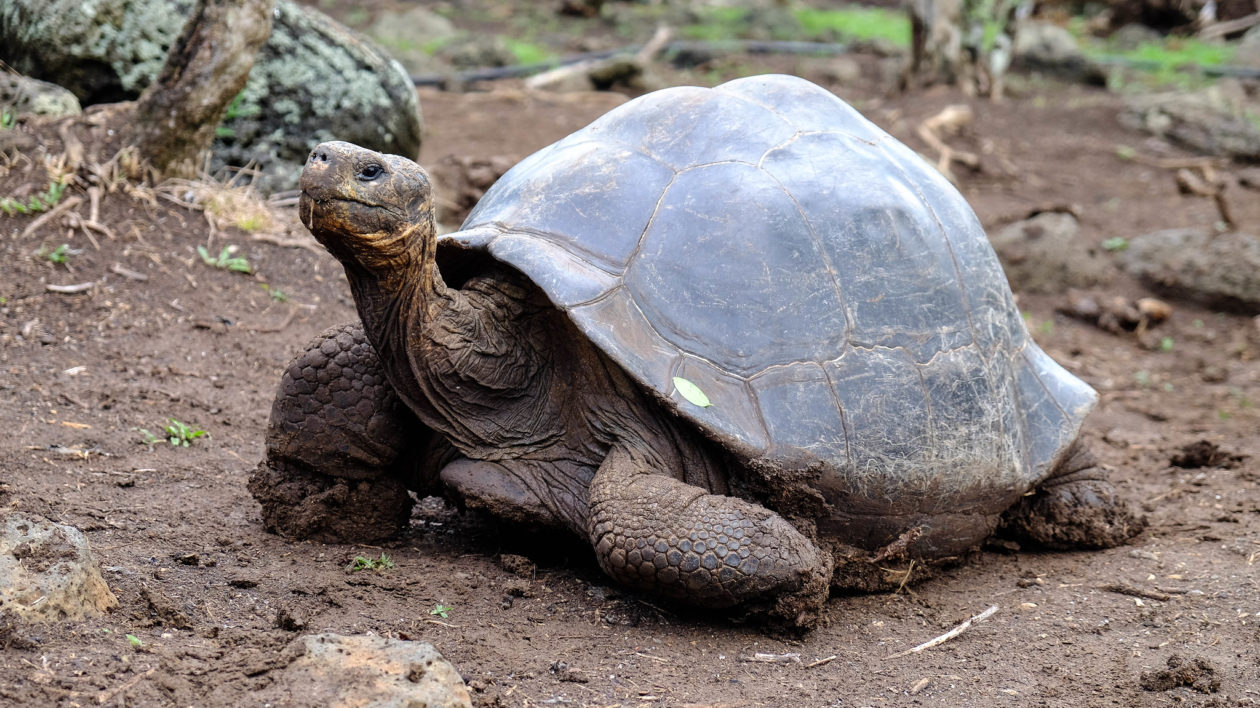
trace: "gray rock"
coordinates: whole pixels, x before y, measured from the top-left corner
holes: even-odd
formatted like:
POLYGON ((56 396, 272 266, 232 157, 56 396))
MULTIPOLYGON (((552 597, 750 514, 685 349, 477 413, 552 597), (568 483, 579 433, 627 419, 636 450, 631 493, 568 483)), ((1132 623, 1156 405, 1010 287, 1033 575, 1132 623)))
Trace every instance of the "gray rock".
POLYGON ((1026 220, 1011 224, 991 234, 990 239, 1013 289, 1020 292, 1061 293, 1070 288, 1086 288, 1105 282, 1112 271, 1110 263, 1094 246, 1081 238, 1077 221, 1071 214, 1058 212, 1045 212, 1026 220))
POLYGON ((1211 307, 1241 311, 1250 314, 1260 314, 1260 238, 1250 234, 1235 232, 1219 233, 1207 228, 1168 229, 1131 239, 1127 249, 1120 254, 1121 267, 1150 287, 1163 293, 1196 301, 1211 307))
POLYGON ((516 63, 516 56, 503 38, 497 35, 478 35, 445 45, 438 53, 439 58, 460 69, 471 69, 507 66, 516 63))
POLYGON ((1256 25, 1246 32, 1239 42, 1231 63, 1240 66, 1260 69, 1260 25, 1256 25))
POLYGON ((828 61, 822 68, 823 76, 828 80, 843 86, 850 86, 858 83, 862 77, 862 66, 852 57, 839 56, 828 61))
POLYGON ((81 114, 80 103, 73 93, 58 85, 19 75, 0 74, 0 108, 19 115, 35 115, 53 117, 81 114))
POLYGON ((1110 45, 1119 50, 1133 50, 1144 44, 1162 41, 1162 34, 1155 29, 1139 23, 1130 23, 1122 26, 1113 32, 1108 38, 1110 45))
POLYGON ((373 636, 342 636, 334 634, 301 636, 285 650, 284 657, 290 660, 285 668, 274 674, 274 682, 255 697, 257 704, 312 706, 372 706, 376 708, 459 708, 472 706, 468 690, 456 669, 429 643, 397 640, 373 636))
POLYGON ((1014 40, 1014 53, 1016 57, 1041 64, 1055 64, 1080 59, 1083 55, 1074 37, 1065 29, 1053 24, 1035 21, 1027 21, 1019 27, 1014 40))
POLYGON ((1198 92, 1176 92, 1131 97, 1120 119, 1127 125, 1165 138, 1201 153, 1253 162, 1260 160, 1260 129, 1248 119, 1247 113, 1257 108, 1248 105, 1246 93, 1236 81, 1225 80, 1198 92))
MULTIPOLYGON (((248 83, 223 124, 223 135, 215 142, 213 166, 259 164, 263 189, 281 189, 293 186, 307 154, 316 143, 333 139, 348 140, 382 152, 418 157, 422 125, 416 93, 405 70, 377 46, 319 12, 287 0, 277 0, 273 34, 261 50, 248 83)), ((193 4, 191 0, 0 0, 0 58, 22 73, 67 87, 86 105, 135 98, 157 75, 193 4)))
POLYGON ((117 607, 119 603, 102 578, 96 561, 89 549, 87 539, 75 528, 19 513, 9 513, 0 518, 0 613, 7 612, 27 621, 76 620, 94 616, 117 607))
POLYGON ((1073 80, 1099 84, 1106 80, 1103 68, 1087 58, 1081 50, 1074 37, 1065 29, 1053 24, 1035 21, 1028 21, 1021 24, 1015 35, 1012 49, 1013 65, 1017 68, 1049 72, 1073 80))

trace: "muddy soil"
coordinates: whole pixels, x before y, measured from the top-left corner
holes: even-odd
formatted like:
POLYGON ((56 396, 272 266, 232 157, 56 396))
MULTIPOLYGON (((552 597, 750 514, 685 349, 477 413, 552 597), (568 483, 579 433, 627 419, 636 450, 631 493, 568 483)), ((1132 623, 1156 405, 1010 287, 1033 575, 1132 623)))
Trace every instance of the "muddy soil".
MULTIPOLYGON (((1255 705, 1260 694, 1260 320, 1172 301, 1173 318, 1143 335, 1115 335, 1056 313, 1063 296, 1019 296, 1032 333, 1047 351, 1102 394, 1085 434, 1125 495, 1150 518, 1149 529, 1127 546, 1099 552, 1056 553, 996 543, 933 579, 887 594, 832 597, 825 626, 803 637, 783 637, 612 587, 577 540, 521 533, 428 498, 417 506, 405 536, 379 547, 295 542, 266 533, 244 484, 259 459, 271 397, 281 368, 315 333, 356 316, 340 269, 298 226, 279 236, 209 228, 203 214, 120 189, 103 197, 98 218, 111 234, 71 229, 58 217, 25 234, 32 218, 0 216, 0 505, 72 524, 86 533, 122 608, 96 620, 0 629, 0 705, 237 706, 274 681, 275 657, 302 633, 374 634, 431 641, 463 673, 479 705, 721 706, 1046 706, 1255 705), (172 418, 209 432, 186 447, 142 441, 172 418), (251 275, 210 267, 194 251, 199 244, 215 253, 230 243, 252 265, 251 275), (991 607, 997 612, 937 647, 892 658, 991 607), (396 564, 389 570, 348 572, 353 558, 385 554, 396 564), (37 254, 63 243, 82 251, 60 266, 37 254), (74 295, 50 291, 48 285, 92 284, 74 295)), ((1097 90, 1025 80, 998 106, 942 90, 889 98, 878 86, 878 58, 859 58, 870 80, 833 89, 908 144, 930 155, 914 128, 949 103, 970 103, 977 120, 950 144, 981 154, 980 171, 958 170, 962 189, 990 229, 1048 206, 1074 207, 1091 244, 1167 227, 1211 224, 1218 214, 1209 199, 1179 195, 1171 171, 1119 156, 1119 145, 1159 158, 1184 155, 1119 125, 1120 98, 1097 90)), ((420 93, 429 129, 421 162, 515 160, 585 124, 625 98, 614 94, 547 95, 499 83, 478 94, 420 93)), ((1239 223, 1260 230, 1260 194, 1234 189, 1232 206, 1239 223)), ((791 59, 759 65, 823 79, 821 60, 791 59)), ((1119 275, 1097 296, 1148 294, 1119 275)), ((21 189, 17 167, 0 180, 0 193, 21 189)))

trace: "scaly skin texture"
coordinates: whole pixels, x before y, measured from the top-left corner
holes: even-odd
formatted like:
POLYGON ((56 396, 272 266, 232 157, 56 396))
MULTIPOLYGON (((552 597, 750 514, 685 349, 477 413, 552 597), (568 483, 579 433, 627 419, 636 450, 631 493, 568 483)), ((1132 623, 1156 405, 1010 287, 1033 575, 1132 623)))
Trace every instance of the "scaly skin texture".
POLYGON ((430 435, 401 402, 387 383, 377 355, 366 338, 359 322, 332 327, 316 338, 284 370, 273 405, 266 440, 266 458, 249 481, 249 488, 262 506, 265 527, 282 535, 326 541, 373 541, 391 536, 407 521, 412 504, 406 488, 422 490, 430 484, 433 472, 416 471, 416 464, 431 456, 424 447, 430 435))
POLYGON ((831 558, 780 516, 759 505, 726 496, 710 494, 699 488, 651 471, 651 463, 634 448, 616 447, 607 455, 590 487, 590 538, 601 568, 620 583, 719 609, 756 603, 759 611, 798 626, 815 624, 820 607, 816 598, 825 597, 831 574, 831 558))
MULTIPOLYGON (((694 604, 759 616, 799 628, 818 624, 833 577, 856 579, 855 587, 888 580, 884 565, 907 555, 914 539, 909 535, 874 553, 846 546, 843 539, 815 538, 816 521, 832 513, 809 486, 808 476, 767 475, 674 415, 601 351, 523 275, 486 257, 471 255, 443 274, 438 267, 432 193, 425 173, 413 161, 329 142, 314 149, 303 174, 300 213, 306 226, 344 266, 363 326, 330 331, 291 366, 281 384, 268 437, 268 455, 251 484, 269 527, 291 535, 351 540, 357 523, 374 535, 405 521, 403 486, 427 493, 434 479, 468 505, 519 521, 557 525, 589 539, 601 568, 624 584, 694 604), (369 508, 359 508, 377 489, 385 492, 369 508)), ((1088 514, 1061 514, 1058 491, 1047 503, 1030 507, 1028 534, 1046 541, 1072 543, 1098 531, 1096 520, 1129 518, 1114 495, 1079 499, 1103 507, 1088 514), (1038 532, 1032 526, 1073 529, 1086 519, 1085 531, 1038 532)), ((1136 526, 1122 523, 1102 536, 1104 544, 1120 543, 1136 526)), ((1062 475, 1062 491, 1097 482, 1062 475)))

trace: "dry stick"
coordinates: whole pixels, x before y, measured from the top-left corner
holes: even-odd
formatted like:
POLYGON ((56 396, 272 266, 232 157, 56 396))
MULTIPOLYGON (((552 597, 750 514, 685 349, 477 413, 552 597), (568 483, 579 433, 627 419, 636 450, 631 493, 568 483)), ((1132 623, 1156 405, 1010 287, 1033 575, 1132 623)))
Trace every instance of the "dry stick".
POLYGON ((922 651, 948 641, 960 635, 971 627, 973 623, 982 621, 990 617, 1000 609, 997 605, 993 605, 982 612, 968 619, 948 632, 910 649, 887 656, 885 659, 897 658, 922 651))
POLYGON ((135 281, 148 281, 148 275, 127 268, 118 263, 114 263, 110 268, 110 271, 116 274, 135 281))
POLYGON ((947 106, 937 114, 924 120, 916 129, 917 135, 940 155, 937 166, 938 170, 952 182, 956 180, 950 169, 951 162, 959 162, 973 169, 979 166, 979 158, 973 153, 953 149, 944 143, 937 130, 954 130, 971 122, 973 114, 969 106, 960 104, 947 106))
POLYGON ((1098 589, 1106 591, 1133 597, 1138 597, 1162 601, 1167 601, 1171 599, 1170 595, 1162 592, 1147 590, 1116 583, 1098 586, 1098 589))
POLYGON ((94 287, 97 283, 96 280, 82 283, 68 285, 50 284, 46 284, 45 289, 50 292, 64 294, 76 294, 84 292, 94 287))
POLYGON ((1199 37, 1206 39, 1222 36, 1247 29, 1255 25, 1260 24, 1260 11, 1256 13, 1227 21, 1209 25, 1199 32, 1199 37))
POLYGON ((805 668, 813 668, 827 664, 833 661, 837 658, 837 655, 830 655, 830 656, 820 659, 805 665, 805 668))
POLYGON ((90 201, 90 207, 88 221, 95 222, 99 222, 99 211, 101 196, 101 188, 98 186, 92 186, 87 190, 90 201))
POLYGON ((76 195, 65 200, 47 212, 30 223, 22 232, 20 236, 22 239, 26 237, 50 220, 68 209, 72 208, 83 202, 82 197, 76 195))

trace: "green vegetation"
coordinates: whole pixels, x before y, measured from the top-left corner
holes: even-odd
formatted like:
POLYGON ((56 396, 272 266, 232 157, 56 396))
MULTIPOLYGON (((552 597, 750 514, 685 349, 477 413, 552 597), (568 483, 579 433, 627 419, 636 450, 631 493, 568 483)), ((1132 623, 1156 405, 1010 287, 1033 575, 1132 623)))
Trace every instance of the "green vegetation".
POLYGON ((911 29, 908 15, 903 11, 871 7, 851 6, 838 9, 821 9, 807 8, 796 10, 793 14, 807 37, 825 41, 829 37, 836 39, 885 40, 898 46, 909 47, 911 38, 911 29))
MULTIPOLYGON (((162 428, 166 441, 177 447, 189 447, 195 439, 210 436, 206 431, 194 428, 173 418, 168 418, 168 424, 162 428)), ((164 439, 142 428, 137 430, 144 438, 143 442, 151 446, 164 439)))
POLYGON ((16 122, 16 115, 12 112, 8 110, 2 110, 0 113, 0 130, 7 130, 12 128, 16 122))
POLYGON ((1109 82, 1113 89, 1125 90, 1128 80, 1134 79, 1133 87, 1141 89, 1166 87, 1189 88, 1209 82, 1210 78, 1188 69, 1229 65, 1237 48, 1234 44, 1201 40, 1196 38, 1168 36, 1158 41, 1144 42, 1133 48, 1119 48, 1108 42, 1095 40, 1085 36, 1081 28, 1073 27, 1084 53, 1094 60, 1132 65, 1131 71, 1114 71, 1109 82))
POLYGON ((234 136, 234 131, 230 127, 224 126, 228 121, 239 117, 251 117, 259 114, 261 110, 260 106, 252 105, 247 107, 243 107, 244 89, 242 91, 235 96, 227 108, 220 125, 216 127, 216 137, 223 138, 229 138, 234 136))
POLYGON ((380 571, 394 568, 395 564, 391 560, 383 551, 379 559, 374 559, 362 556, 356 556, 347 567, 347 571, 352 572, 356 572, 364 570, 369 570, 380 571))
POLYGON ((53 264, 62 265, 68 265, 70 257, 79 253, 79 251, 70 249, 68 244, 63 243, 52 250, 48 251, 42 247, 36 254, 53 264))
POLYGON ((1129 245, 1128 239, 1118 236, 1105 239, 1101 242, 1101 246, 1104 250, 1112 252, 1119 252, 1127 249, 1129 245))
POLYGON ((251 273, 251 267, 245 258, 232 256, 238 247, 234 245, 226 245, 220 252, 216 258, 210 256, 208 250, 203 246, 197 246, 197 251, 204 263, 213 267, 247 274, 251 273))
POLYGON ((287 293, 266 283, 261 283, 260 285, 263 290, 267 292, 271 299, 277 302, 288 302, 291 298, 287 293))
POLYGON ((709 407, 712 405, 708 398, 698 386, 689 380, 681 377, 673 377, 673 382, 680 395, 692 404, 702 408, 709 407))
POLYGON ((1174 348, 1174 339, 1168 335, 1161 338, 1159 346, 1160 351, 1165 352, 1171 352, 1174 348))
POLYGON ((6 197, 0 200, 0 209, 10 216, 16 213, 25 215, 47 211, 59 202, 63 195, 65 186, 62 177, 51 181, 45 192, 31 196, 25 202, 6 197))
POLYGON ((125 637, 132 647, 139 648, 144 646, 144 642, 139 638, 134 635, 130 634, 126 634, 125 637))
POLYGON ((444 619, 449 619, 449 613, 452 609, 451 607, 438 603, 429 612, 429 614, 440 617, 444 619))
POLYGON ((549 50, 540 44, 504 37, 503 40, 506 46, 515 58, 516 63, 523 65, 542 63, 550 60, 555 57, 549 50))
POLYGON ((850 6, 836 9, 802 8, 770 15, 763 11, 737 7, 695 8, 691 12, 696 21, 682 27, 681 34, 690 39, 712 41, 744 38, 763 37, 779 40, 830 42, 883 40, 902 47, 909 47, 911 35, 909 19, 905 12, 893 9, 850 6))

